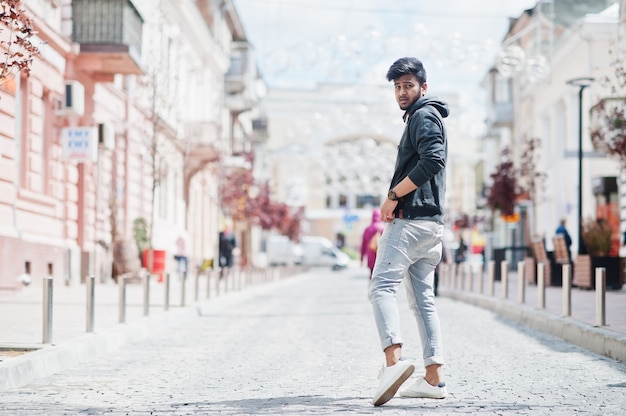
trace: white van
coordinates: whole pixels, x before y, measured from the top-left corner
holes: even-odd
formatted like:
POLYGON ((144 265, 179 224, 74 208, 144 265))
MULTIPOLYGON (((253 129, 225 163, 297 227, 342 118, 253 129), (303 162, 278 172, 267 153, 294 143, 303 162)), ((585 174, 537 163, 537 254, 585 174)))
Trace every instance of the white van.
POLYGON ((339 250, 331 241, 324 237, 316 236, 303 236, 299 244, 302 250, 302 264, 308 266, 330 266, 333 270, 337 270, 345 268, 349 265, 350 258, 344 253, 339 250))
POLYGON ((271 266, 276 266, 280 265, 289 266, 300 263, 301 261, 300 247, 293 243, 287 236, 281 235, 268 235, 266 243, 266 249, 267 263, 271 266))

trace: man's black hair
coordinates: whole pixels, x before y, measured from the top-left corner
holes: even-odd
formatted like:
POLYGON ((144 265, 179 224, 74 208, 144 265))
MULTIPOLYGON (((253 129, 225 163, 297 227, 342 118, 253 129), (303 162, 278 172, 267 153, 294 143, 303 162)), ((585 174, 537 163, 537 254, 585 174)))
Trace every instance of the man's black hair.
POLYGON ((404 75, 411 74, 415 76, 422 86, 426 81, 426 72, 421 61, 413 57, 405 57, 399 59, 392 64, 388 71, 386 76, 388 81, 393 81, 404 75))

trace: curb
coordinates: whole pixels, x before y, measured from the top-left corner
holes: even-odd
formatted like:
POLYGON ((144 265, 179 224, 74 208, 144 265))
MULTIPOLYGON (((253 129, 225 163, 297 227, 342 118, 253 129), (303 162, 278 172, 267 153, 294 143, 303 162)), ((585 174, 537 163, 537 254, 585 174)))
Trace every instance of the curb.
POLYGON ((557 316, 538 309, 534 309, 526 305, 520 305, 514 304, 509 301, 501 300, 474 294, 461 293, 442 289, 441 294, 452 299, 462 301, 494 312, 510 320, 518 322, 523 325, 560 338, 596 353, 626 364, 626 336, 600 327, 593 326, 565 317, 557 316))
POLYGON ((163 326, 197 313, 195 305, 191 305, 181 309, 153 316, 144 317, 137 321, 116 326, 98 333, 87 333, 62 344, 45 345, 36 351, 29 352, 0 363, 0 392, 25 385, 37 379, 48 377, 67 368, 78 365, 103 354, 112 352, 130 343, 144 339, 163 326))
POLYGON ((21 387, 35 380, 47 377, 66 369, 88 361, 102 354, 113 352, 129 344, 143 340, 159 331, 180 323, 184 320, 200 317, 213 308, 220 308, 224 302, 229 303, 244 302, 252 297, 272 290, 275 285, 293 284, 297 281, 296 277, 306 277, 308 273, 304 272, 291 277, 279 279, 247 287, 243 290, 237 290, 225 292, 221 295, 190 303, 184 307, 174 308, 143 317, 135 321, 118 325, 99 332, 87 333, 59 344, 39 345, 39 349, 0 362, 0 392, 21 387))

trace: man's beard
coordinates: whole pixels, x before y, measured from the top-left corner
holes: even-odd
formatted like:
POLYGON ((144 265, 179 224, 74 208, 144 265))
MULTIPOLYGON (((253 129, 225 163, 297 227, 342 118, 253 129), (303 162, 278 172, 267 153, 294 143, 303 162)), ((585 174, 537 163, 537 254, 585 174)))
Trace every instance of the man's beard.
POLYGON ((422 90, 420 89, 417 96, 416 97, 413 101, 411 101, 404 106, 400 105, 399 106, 401 110, 406 110, 409 108, 418 100, 423 96, 422 94, 422 90))

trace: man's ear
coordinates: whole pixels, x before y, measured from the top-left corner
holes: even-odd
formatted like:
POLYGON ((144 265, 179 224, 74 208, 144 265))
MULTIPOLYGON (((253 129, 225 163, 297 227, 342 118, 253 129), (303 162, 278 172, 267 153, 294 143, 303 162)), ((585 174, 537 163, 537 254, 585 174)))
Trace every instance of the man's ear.
POLYGON ((428 85, 425 81, 422 85, 421 90, 422 88, 422 94, 425 94, 428 88, 428 85))

